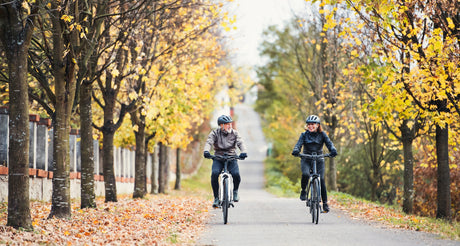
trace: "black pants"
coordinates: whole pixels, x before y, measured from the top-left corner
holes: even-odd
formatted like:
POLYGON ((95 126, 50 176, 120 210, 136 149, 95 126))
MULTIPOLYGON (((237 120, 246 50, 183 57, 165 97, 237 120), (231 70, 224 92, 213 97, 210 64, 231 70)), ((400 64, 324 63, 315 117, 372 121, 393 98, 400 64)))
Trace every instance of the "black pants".
MULTIPOLYGON (((321 194, 323 203, 327 203, 327 193, 324 174, 325 174, 325 167, 324 160, 317 160, 317 172, 320 176, 321 190, 321 194)), ((305 190, 307 186, 309 178, 310 178, 310 171, 312 168, 312 160, 301 159, 301 168, 302 172, 301 185, 302 190, 305 190)))
MULTIPOLYGON (((224 161, 214 160, 213 159, 211 178, 211 183, 213 191, 214 198, 218 198, 218 194, 219 186, 218 179, 219 175, 223 169, 224 167, 224 161)), ((228 170, 231 174, 233 179, 234 188, 234 192, 238 190, 241 179, 237 162, 237 160, 233 160, 228 163, 228 170)))

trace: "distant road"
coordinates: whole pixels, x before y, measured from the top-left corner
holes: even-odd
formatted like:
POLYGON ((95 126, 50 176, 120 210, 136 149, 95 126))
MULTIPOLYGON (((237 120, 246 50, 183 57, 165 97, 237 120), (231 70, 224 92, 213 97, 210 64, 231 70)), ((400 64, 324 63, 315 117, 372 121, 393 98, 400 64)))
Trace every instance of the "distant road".
POLYGON ((381 228, 374 224, 352 219, 344 213, 332 206, 329 214, 321 214, 319 224, 312 224, 310 215, 306 213, 305 203, 293 198, 279 198, 264 191, 263 162, 266 152, 266 144, 262 132, 259 118, 249 105, 240 105, 235 108, 235 113, 238 120, 237 127, 248 147, 248 159, 239 162, 242 179, 240 187, 240 202, 236 203, 234 208, 229 209, 228 225, 223 224, 221 209, 214 209, 206 230, 198 241, 196 245, 227 245, 231 246, 252 245, 284 245, 288 246, 299 245, 361 245, 365 246, 410 245, 460 245, 459 241, 440 240, 434 235, 421 232, 381 228))

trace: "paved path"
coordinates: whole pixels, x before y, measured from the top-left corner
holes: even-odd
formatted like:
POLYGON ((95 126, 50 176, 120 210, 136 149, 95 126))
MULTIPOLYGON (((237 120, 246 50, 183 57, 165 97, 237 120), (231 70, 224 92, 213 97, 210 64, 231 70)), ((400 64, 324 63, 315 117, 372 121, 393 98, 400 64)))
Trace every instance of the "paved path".
POLYGON ((239 105, 234 109, 237 116, 237 128, 248 145, 248 152, 249 158, 244 161, 239 161, 240 171, 242 178, 242 182, 240 186, 240 202, 236 203, 234 208, 230 208, 229 213, 228 224, 223 224, 221 209, 212 210, 213 215, 208 224, 208 229, 204 233, 196 245, 262 245, 266 246, 275 245, 367 245, 377 246, 382 245, 460 245, 458 241, 439 240, 434 236, 426 233, 401 230, 394 230, 381 228, 374 224, 370 224, 352 219, 332 206, 330 214, 321 214, 319 224, 312 224, 310 215, 306 213, 305 204, 298 199, 290 198, 278 198, 264 191, 263 166, 266 150, 264 138, 262 133, 258 116, 249 105, 239 105))

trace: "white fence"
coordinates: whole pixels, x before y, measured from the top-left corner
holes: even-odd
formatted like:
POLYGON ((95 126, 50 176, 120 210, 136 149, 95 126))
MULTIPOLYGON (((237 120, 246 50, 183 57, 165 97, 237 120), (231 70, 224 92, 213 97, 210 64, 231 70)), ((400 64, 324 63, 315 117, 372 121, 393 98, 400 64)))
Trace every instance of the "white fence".
MULTIPOLYGON (((30 199, 49 201, 51 200, 52 183, 53 143, 53 132, 50 119, 42 119, 37 115, 30 115, 29 119, 30 129, 29 160, 30 192, 30 199)), ((128 149, 120 148, 114 148, 114 169, 117 182, 117 193, 121 194, 126 193, 132 193, 134 190, 135 152, 128 149)), ((8 113, 6 108, 0 108, 0 202, 7 201, 8 191, 8 146, 9 140, 8 113)), ((79 130, 72 130, 69 138, 70 150, 70 167, 71 189, 71 198, 80 198, 81 157, 79 130)), ((95 177, 95 191, 97 196, 104 196, 104 188, 102 172, 102 162, 99 153, 99 141, 93 140, 95 167, 94 173, 95 177)), ((150 176, 153 166, 157 167, 158 163, 154 163, 153 153, 147 156, 147 168, 146 172, 148 177, 147 182, 151 183, 150 176)))

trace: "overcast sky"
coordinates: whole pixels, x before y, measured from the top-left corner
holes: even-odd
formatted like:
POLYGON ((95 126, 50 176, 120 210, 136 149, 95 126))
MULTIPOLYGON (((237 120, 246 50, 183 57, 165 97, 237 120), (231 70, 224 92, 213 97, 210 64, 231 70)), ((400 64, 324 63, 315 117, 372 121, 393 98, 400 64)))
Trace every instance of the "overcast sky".
POLYGON ((282 26, 286 22, 293 18, 293 12, 305 12, 305 8, 306 4, 305 0, 234 0, 229 6, 229 10, 230 16, 236 15, 236 30, 231 32, 230 35, 231 40, 230 42, 237 65, 246 66, 260 65, 259 51, 258 48, 262 40, 261 36, 264 29, 271 25, 278 25, 282 26))

